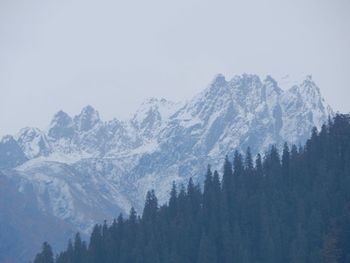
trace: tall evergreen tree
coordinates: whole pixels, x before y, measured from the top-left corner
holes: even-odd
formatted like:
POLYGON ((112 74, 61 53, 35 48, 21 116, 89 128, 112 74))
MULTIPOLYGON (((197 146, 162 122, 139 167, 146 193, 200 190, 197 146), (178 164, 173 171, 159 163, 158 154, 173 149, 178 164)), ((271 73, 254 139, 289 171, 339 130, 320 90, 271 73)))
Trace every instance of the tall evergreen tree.
POLYGON ((42 252, 36 255, 35 260, 34 258, 34 263, 52 263, 54 262, 52 249, 50 245, 46 242, 44 242, 42 246, 42 252))

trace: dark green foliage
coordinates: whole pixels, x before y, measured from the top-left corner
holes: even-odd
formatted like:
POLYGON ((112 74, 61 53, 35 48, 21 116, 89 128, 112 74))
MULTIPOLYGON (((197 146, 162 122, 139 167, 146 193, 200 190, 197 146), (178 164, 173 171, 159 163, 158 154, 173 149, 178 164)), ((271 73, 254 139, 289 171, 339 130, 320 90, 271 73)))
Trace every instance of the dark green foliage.
POLYGON ((34 263, 52 263, 54 262, 52 250, 50 245, 46 242, 44 242, 42 246, 42 252, 37 254, 34 260, 34 263))
MULTIPOLYGON (((203 191, 190 179, 186 189, 183 185, 178 189, 174 182, 170 195, 169 204, 159 207, 154 190, 147 193, 144 209, 140 218, 132 208, 128 219, 124 220, 121 214, 109 227, 106 223, 94 226, 88 249, 78 234, 73 242, 69 242, 67 250, 57 256, 56 263, 139 263, 160 263, 164 262, 179 263, 237 263, 324 262, 350 262, 350 116, 338 115, 328 125, 323 126, 319 133, 314 128, 311 138, 303 148, 285 145, 281 154, 276 147, 272 147, 265 157, 257 156, 255 165, 249 149, 244 157, 236 151, 232 162, 226 157, 221 181, 218 171, 212 172, 209 166, 205 177, 203 191)), ((53 262, 51 248, 44 242, 43 251, 37 255, 34 262, 46 263, 53 262)))

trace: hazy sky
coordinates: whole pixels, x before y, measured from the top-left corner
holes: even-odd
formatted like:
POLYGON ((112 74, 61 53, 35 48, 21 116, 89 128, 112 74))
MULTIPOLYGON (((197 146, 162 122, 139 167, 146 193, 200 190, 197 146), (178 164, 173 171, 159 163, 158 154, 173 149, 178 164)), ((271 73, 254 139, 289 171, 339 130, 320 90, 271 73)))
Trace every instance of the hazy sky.
POLYGON ((115 117, 125 118, 147 97, 163 97, 173 100, 187 99, 207 86, 215 74, 224 73, 229 80, 233 75, 245 72, 278 77, 286 75, 312 74, 326 99, 334 109, 346 112, 350 111, 350 0, 258 0, 254 1, 244 0, 216 1, 196 0, 130 0, 126 1, 108 0, 0 0, 0 135, 16 132, 20 127, 29 126, 46 127, 57 110, 62 109, 71 114, 77 114, 86 103, 93 105, 105 120, 115 117))

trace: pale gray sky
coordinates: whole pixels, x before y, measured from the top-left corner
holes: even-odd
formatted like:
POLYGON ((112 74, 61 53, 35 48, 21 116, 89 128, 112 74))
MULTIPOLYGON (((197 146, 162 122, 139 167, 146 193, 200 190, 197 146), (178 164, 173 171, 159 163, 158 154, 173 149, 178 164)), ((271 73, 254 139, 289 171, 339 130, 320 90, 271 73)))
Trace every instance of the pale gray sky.
POLYGON ((126 118, 145 97, 163 97, 173 100, 182 100, 190 97, 207 86, 216 73, 224 73, 228 78, 244 72, 279 77, 286 75, 312 74, 326 99, 334 109, 344 112, 350 112, 350 14, 350 0, 231 0, 227 1, 221 0, 127 0, 0 0, 0 135, 14 133, 20 128, 26 126, 46 127, 57 110, 62 109, 71 114, 77 114, 86 103, 93 105, 105 120, 115 117, 126 118))

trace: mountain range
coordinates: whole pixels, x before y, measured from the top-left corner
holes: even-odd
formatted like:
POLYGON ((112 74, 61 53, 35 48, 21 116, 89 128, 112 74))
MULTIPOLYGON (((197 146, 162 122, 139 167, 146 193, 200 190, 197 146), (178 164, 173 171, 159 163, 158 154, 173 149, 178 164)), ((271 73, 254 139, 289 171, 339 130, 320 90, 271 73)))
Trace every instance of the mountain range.
POLYGON ((60 250, 67 239, 79 230, 82 234, 89 234, 93 225, 116 217, 120 212, 127 213, 132 206, 141 210, 147 190, 154 188, 159 199, 164 202, 168 197, 172 181, 180 184, 191 178, 200 183, 209 163, 215 169, 220 169, 225 155, 231 158, 235 150, 245 151, 249 146, 253 154, 264 153, 271 145, 294 144, 302 144, 309 136, 313 127, 320 128, 334 113, 330 106, 326 103, 311 76, 307 76, 300 84, 282 88, 270 75, 262 79, 256 75, 245 74, 236 76, 229 80, 219 73, 203 91, 188 101, 175 103, 164 99, 153 98, 146 100, 129 120, 120 120, 102 121, 97 110, 90 106, 85 106, 77 116, 70 116, 62 110, 56 113, 47 129, 22 128, 17 135, 3 137, 0 143, 0 230, 0 262, 15 260, 27 262, 40 247, 41 242, 47 240, 60 250), (55 236, 55 240, 49 240, 50 236, 55 236))

